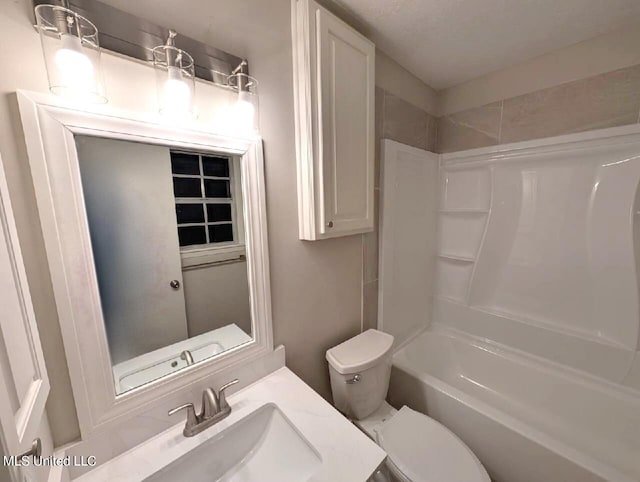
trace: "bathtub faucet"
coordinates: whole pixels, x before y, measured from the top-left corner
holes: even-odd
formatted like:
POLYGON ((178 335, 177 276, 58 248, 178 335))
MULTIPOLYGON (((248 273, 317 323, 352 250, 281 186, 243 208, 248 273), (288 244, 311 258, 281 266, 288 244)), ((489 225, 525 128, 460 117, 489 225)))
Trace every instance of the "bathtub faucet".
POLYGON ((181 352, 180 357, 181 359, 186 361, 188 367, 189 366, 194 364, 194 359, 190 351, 189 350, 185 350, 181 352))

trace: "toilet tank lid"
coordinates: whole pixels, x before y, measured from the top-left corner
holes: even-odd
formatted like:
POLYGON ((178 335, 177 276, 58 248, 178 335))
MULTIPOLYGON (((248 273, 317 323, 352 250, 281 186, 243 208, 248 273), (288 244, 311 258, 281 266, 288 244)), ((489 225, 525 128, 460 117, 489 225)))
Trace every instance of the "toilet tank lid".
POLYGON ((380 359, 390 352, 394 339, 392 335, 374 329, 370 329, 330 349, 326 353, 326 358, 330 365, 340 374, 349 374, 364 370, 377 364, 380 359))

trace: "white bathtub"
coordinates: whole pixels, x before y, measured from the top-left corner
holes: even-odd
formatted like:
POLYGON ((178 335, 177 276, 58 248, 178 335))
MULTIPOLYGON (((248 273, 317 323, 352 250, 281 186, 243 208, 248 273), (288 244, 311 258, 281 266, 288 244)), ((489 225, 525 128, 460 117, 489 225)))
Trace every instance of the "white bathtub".
POLYGON ((481 460, 496 482, 582 482, 606 480, 631 482, 640 480, 640 393, 510 350, 488 345, 462 334, 446 331, 430 330, 421 334, 394 355, 389 400, 393 406, 407 405, 428 414, 450 428, 468 444, 481 460))

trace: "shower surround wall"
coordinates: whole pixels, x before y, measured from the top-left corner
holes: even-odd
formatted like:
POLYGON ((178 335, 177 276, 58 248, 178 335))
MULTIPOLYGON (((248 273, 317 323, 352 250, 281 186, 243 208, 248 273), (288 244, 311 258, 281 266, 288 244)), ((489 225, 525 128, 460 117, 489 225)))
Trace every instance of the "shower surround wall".
POLYGON ((363 313, 362 318, 363 330, 376 327, 378 318, 378 264, 380 179, 381 139, 391 139, 410 146, 430 151, 435 151, 437 134, 437 117, 389 92, 376 86, 375 95, 375 142, 376 146, 375 155, 375 222, 374 231, 363 235, 363 292, 362 299, 363 313))
POLYGON ((442 155, 436 287, 432 325, 453 328, 563 364, 614 382, 637 388, 631 367, 640 363, 638 348, 639 325, 638 282, 635 254, 640 246, 638 238, 640 167, 640 130, 637 125, 615 129, 514 145, 498 152, 488 149, 442 155))
MULTIPOLYGON (((636 65, 493 102, 439 117, 405 101, 381 88, 376 87, 376 176, 375 181, 376 221, 378 217, 378 201, 380 193, 380 140, 385 138, 437 153, 446 153, 604 128, 637 123, 640 119, 640 65, 636 65)), ((376 327, 378 314, 378 227, 376 222, 375 232, 363 234, 363 328, 376 327)), ((640 367, 637 374, 640 380, 640 367)))
MULTIPOLYGON (((640 121, 640 64, 483 105, 438 118, 436 150, 441 153, 453 153, 465 150, 613 127, 636 124, 640 121)), ((565 345, 564 353, 551 353, 553 344, 546 344, 549 353, 539 354, 640 390, 640 352, 628 351, 630 346, 635 346, 636 340, 627 340, 624 336, 613 340, 611 347, 594 344, 590 348, 565 345), (580 353, 590 354, 585 358, 580 353)), ((464 316, 460 311, 461 305, 437 302, 432 314, 434 322, 438 323, 444 320, 460 329, 514 346, 511 331, 526 327, 526 323, 508 321, 509 316, 495 318, 488 313, 479 312, 473 327, 458 324, 464 316), (492 322, 500 320, 494 327, 492 322)), ((476 246, 481 242, 479 237, 474 244, 473 234, 482 235, 490 196, 476 206, 477 212, 442 214, 438 234, 441 250, 444 238, 453 239, 451 234, 457 232, 459 241, 476 246), (462 228, 466 234, 463 239, 459 232, 462 228)), ((523 194, 534 196, 539 188, 536 184, 538 173, 522 171, 513 179, 493 173, 494 178, 490 182, 489 171, 481 169, 458 171, 457 175, 471 175, 479 192, 489 196, 489 184, 493 183, 494 189, 512 184, 523 190, 520 197, 524 207, 535 208, 534 203, 523 194)), ((448 272, 465 279, 465 270, 472 269, 475 252, 457 249, 458 261, 445 258, 453 253, 441 253, 440 269, 444 263, 450 264, 448 272)), ((572 176, 579 176, 578 170, 588 168, 583 161, 572 167, 572 176)), ((470 295, 465 292, 449 294, 453 299, 460 300, 470 295)), ((446 167, 447 158, 445 154, 442 175, 446 177, 451 168, 446 167)), ((535 243, 540 247, 550 240, 544 236, 535 243)), ((574 177, 572 191, 579 190, 578 179, 574 177)), ((549 167, 556 170, 556 177, 563 168, 560 164, 549 167)), ((435 273, 442 289, 442 273, 435 273)), ((559 200, 558 209, 570 209, 559 200)), ((462 285, 453 281, 449 288, 462 285)), ((534 220, 535 214, 532 210, 528 217, 534 220)), ((619 208, 626 213, 628 206, 619 208)), ((569 218, 566 223, 578 222, 569 218)), ((520 212, 521 218, 528 214, 520 212)), ((586 196, 582 202, 589 202, 586 196)))

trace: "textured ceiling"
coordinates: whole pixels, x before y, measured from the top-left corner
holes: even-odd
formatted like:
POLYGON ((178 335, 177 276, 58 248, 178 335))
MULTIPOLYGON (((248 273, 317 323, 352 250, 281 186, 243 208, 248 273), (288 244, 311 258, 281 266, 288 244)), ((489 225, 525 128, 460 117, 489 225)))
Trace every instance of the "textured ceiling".
POLYGON ((437 89, 449 87, 482 75, 637 22, 640 18, 640 0, 333 0, 339 7, 365 27, 366 32, 379 48, 429 85, 437 89))

